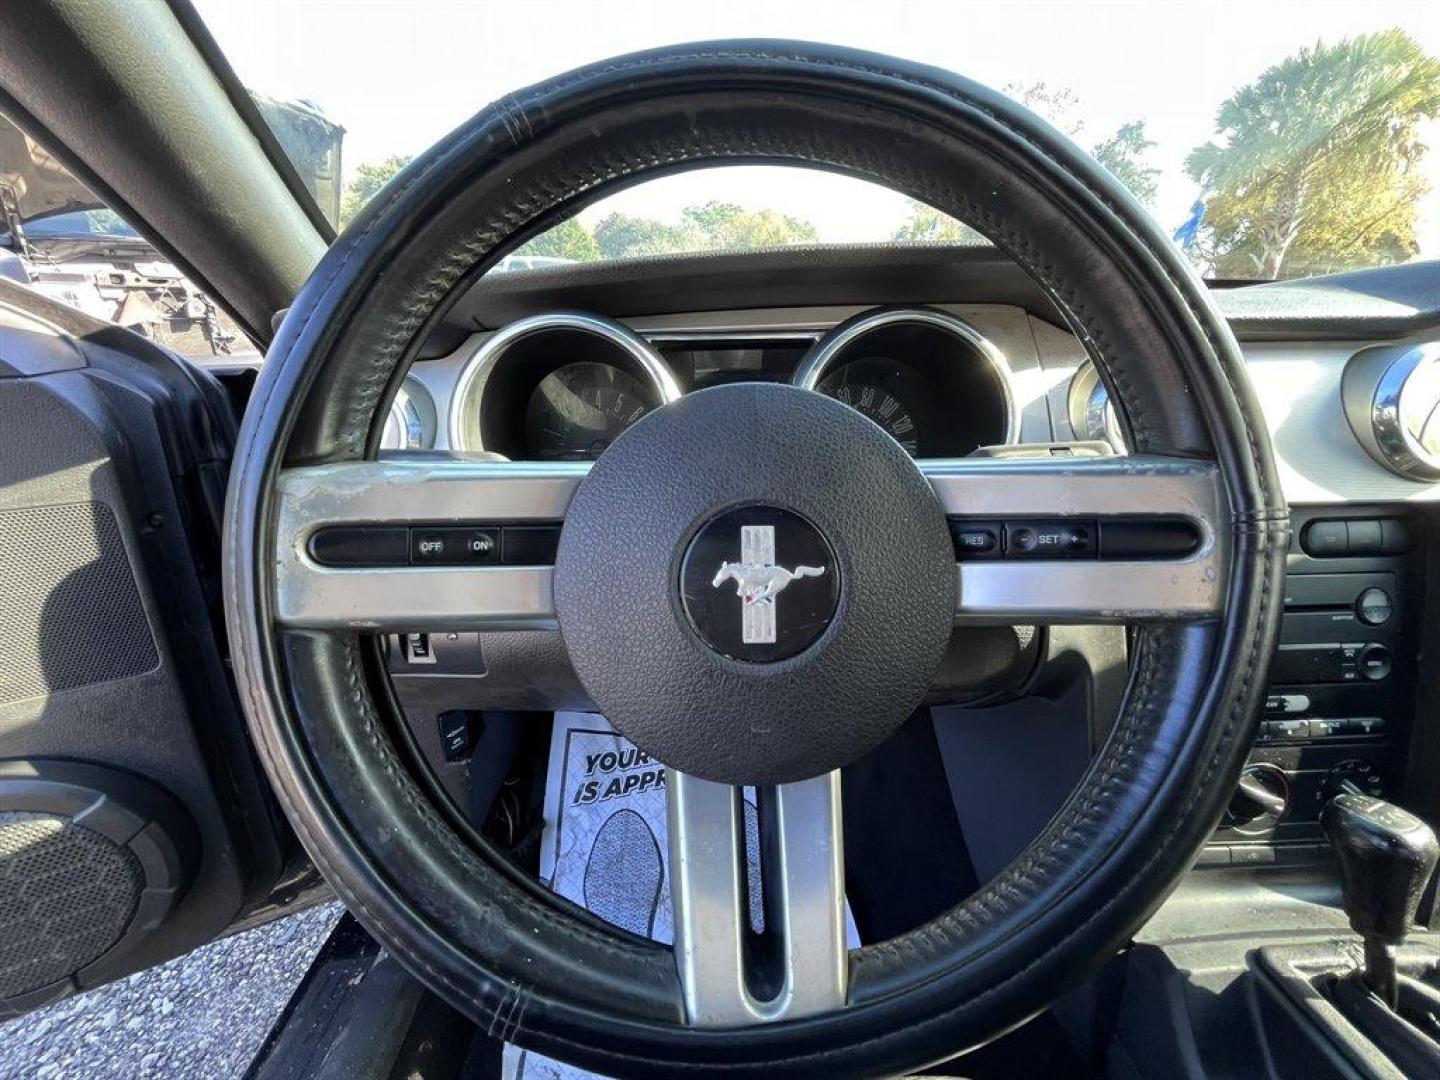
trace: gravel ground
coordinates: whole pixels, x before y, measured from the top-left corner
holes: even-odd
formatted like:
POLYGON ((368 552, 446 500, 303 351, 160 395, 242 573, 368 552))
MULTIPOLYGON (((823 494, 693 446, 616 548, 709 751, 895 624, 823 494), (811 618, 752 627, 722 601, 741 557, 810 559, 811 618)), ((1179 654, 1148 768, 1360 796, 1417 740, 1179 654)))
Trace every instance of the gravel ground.
POLYGON ((87 1080, 162 1078, 166 1080, 231 1080, 242 1075, 342 911, 333 903, 209 944, 180 959, 35 1012, 0 1027, 0 1078, 87 1080))

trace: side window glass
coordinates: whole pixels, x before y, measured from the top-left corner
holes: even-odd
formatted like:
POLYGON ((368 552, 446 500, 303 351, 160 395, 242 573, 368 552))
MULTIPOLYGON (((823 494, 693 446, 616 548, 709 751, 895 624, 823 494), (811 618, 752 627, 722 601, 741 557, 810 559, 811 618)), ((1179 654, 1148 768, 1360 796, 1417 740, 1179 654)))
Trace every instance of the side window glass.
POLYGON ((4 116, 0 114, 0 275, 99 319, 123 326, 193 360, 256 358, 255 347, 210 296, 191 282, 135 229, 74 178, 57 159, 4 116))

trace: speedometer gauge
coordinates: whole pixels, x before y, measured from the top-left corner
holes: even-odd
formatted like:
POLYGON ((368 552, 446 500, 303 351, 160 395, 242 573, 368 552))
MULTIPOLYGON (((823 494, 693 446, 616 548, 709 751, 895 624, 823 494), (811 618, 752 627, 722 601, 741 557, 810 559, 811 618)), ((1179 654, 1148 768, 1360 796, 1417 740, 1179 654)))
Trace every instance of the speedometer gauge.
POLYGON ((913 457, 917 455, 919 447, 919 433, 913 413, 895 389, 898 372, 893 370, 895 366, 879 358, 867 362, 863 360, 845 365, 822 380, 817 387, 818 391, 850 406, 877 424, 893 438, 913 457))
POLYGON ((526 413, 526 443, 531 457, 548 460, 593 460, 621 433, 653 407, 640 382, 619 367, 597 362, 574 362, 559 368, 545 377, 531 394, 526 413))

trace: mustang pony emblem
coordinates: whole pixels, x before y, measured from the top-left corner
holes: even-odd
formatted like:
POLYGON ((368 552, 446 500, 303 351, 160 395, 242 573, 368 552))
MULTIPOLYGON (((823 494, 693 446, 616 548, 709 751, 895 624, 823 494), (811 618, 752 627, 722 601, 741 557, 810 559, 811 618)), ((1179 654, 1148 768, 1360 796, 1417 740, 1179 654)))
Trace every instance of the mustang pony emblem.
POLYGON ((742 639, 745 644, 774 644, 776 639, 775 597, 795 580, 823 575, 827 568, 802 565, 790 570, 775 564, 775 531, 772 525, 741 526, 741 560, 736 562, 724 561, 712 582, 712 587, 719 587, 728 580, 734 580, 742 603, 742 639))
POLYGON ((725 561, 711 584, 717 587, 729 578, 737 582, 737 592, 744 604, 772 603, 774 597, 793 581, 801 578, 821 576, 825 573, 825 567, 797 566, 793 572, 779 566, 725 561))

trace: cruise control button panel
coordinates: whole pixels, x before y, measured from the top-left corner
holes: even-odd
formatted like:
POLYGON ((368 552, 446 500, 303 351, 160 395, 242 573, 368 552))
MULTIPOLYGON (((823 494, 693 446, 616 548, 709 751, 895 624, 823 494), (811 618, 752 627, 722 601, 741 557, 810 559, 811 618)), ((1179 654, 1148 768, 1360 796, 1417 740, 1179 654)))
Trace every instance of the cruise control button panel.
POLYGON ((423 566, 534 565, 553 566, 560 536, 560 524, 506 525, 449 523, 432 525, 353 525, 321 527, 308 539, 308 555, 319 565, 340 568, 423 566))
POLYGON ((1029 519, 1009 521, 983 521, 951 517, 950 526, 958 562, 985 559, 1042 560, 1098 559, 1123 560, 1181 559, 1195 551, 1200 545, 1200 535, 1195 522, 1172 518, 1078 519, 1029 519))

